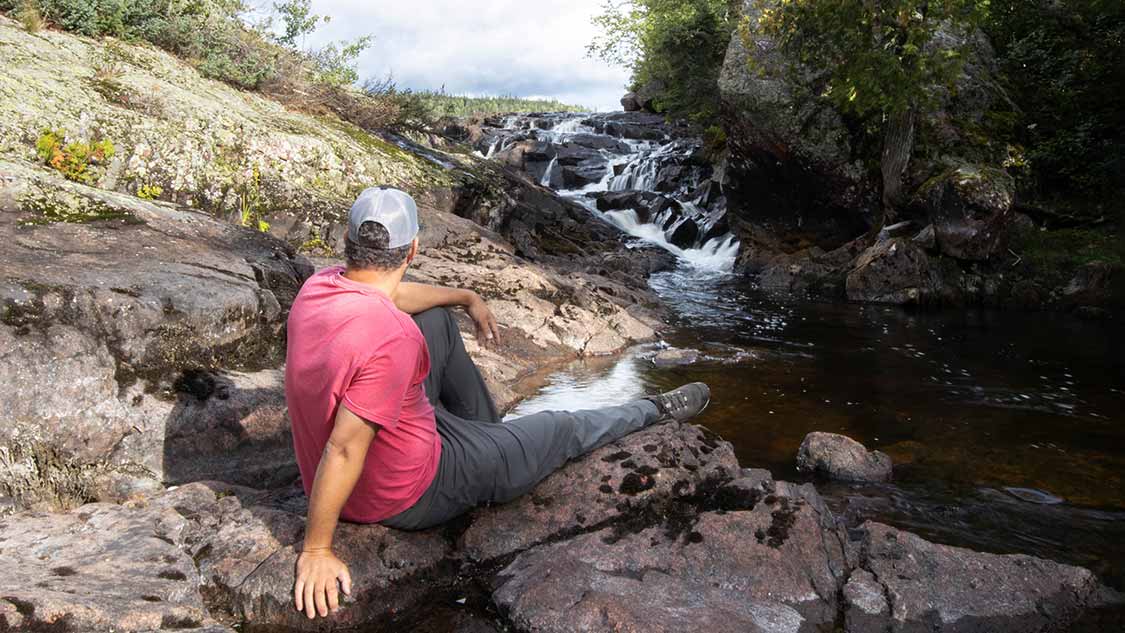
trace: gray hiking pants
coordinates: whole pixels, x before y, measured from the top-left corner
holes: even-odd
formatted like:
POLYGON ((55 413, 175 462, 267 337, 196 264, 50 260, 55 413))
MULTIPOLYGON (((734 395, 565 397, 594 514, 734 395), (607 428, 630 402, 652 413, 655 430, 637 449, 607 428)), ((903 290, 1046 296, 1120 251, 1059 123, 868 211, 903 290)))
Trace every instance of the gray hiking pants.
POLYGON ((438 469, 433 482, 415 505, 382 523, 389 527, 406 530, 420 530, 440 524, 482 504, 508 502, 528 492, 537 484, 568 461, 645 427, 660 418, 658 408, 651 401, 639 400, 617 407, 575 412, 543 412, 503 423, 479 371, 466 352, 456 321, 447 310, 438 308, 414 316, 426 340, 431 358, 430 373, 425 382, 425 391, 435 409, 436 426, 442 441, 442 452, 438 469))

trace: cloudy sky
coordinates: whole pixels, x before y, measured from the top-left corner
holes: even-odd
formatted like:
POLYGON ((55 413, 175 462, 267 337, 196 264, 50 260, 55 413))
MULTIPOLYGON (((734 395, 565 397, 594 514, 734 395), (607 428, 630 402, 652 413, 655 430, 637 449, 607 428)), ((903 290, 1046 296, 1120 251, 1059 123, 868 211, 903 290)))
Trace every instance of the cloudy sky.
POLYGON ((313 0, 314 13, 332 15, 332 20, 309 39, 307 45, 315 47, 329 40, 350 39, 366 34, 374 34, 375 42, 359 61, 362 77, 383 77, 392 72, 399 86, 417 89, 439 89, 444 85, 447 92, 472 95, 497 94, 554 98, 600 110, 620 109, 619 101, 628 80, 628 71, 586 57, 585 48, 596 32, 590 20, 598 12, 603 0, 416 0, 313 0))

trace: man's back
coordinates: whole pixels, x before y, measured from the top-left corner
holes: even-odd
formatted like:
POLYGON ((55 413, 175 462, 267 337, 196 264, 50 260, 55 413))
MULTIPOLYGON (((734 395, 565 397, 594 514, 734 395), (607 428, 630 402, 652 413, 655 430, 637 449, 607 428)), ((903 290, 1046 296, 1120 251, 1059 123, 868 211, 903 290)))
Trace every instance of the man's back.
POLYGON ((308 279, 294 303, 289 317, 286 391, 295 449, 306 493, 310 493, 317 468, 341 403, 360 417, 379 426, 379 432, 369 450, 362 475, 340 516, 351 521, 376 522, 401 512, 418 500, 432 480, 440 458, 441 442, 436 430, 433 411, 421 385, 429 370, 429 356, 424 339, 412 319, 395 307, 391 300, 374 289, 342 277, 343 268, 329 268, 308 279))

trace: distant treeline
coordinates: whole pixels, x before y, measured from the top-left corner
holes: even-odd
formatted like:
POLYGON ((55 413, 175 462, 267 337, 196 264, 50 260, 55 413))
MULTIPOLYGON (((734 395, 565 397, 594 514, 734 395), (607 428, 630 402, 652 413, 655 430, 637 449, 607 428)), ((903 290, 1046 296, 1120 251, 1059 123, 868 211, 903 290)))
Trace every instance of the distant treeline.
POLYGON ((523 98, 512 95, 477 97, 449 94, 443 91, 418 91, 413 93, 435 117, 448 116, 460 117, 481 114, 548 112, 589 112, 589 108, 564 103, 556 100, 523 98))

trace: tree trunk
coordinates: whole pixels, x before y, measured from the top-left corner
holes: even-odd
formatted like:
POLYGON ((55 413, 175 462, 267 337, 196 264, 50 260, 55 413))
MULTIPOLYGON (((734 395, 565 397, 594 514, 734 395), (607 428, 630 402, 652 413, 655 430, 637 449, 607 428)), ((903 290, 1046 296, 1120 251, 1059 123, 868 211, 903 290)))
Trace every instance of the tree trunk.
POLYGON ((904 111, 888 115, 885 124, 881 166, 883 186, 884 223, 890 223, 896 219, 898 207, 903 203, 902 179, 910 160, 914 140, 915 112, 914 108, 909 108, 904 111))

